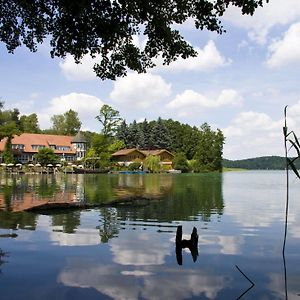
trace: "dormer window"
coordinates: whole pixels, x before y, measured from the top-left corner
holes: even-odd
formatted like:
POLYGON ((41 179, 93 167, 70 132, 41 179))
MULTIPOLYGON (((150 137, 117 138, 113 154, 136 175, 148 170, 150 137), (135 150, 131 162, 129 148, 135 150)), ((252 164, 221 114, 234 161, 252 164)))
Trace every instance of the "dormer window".
POLYGON ((12 144, 11 146, 13 150, 24 150, 25 147, 24 144, 12 144))
POLYGON ((60 151, 70 151, 70 146, 56 146, 56 149, 60 151))
POLYGON ((37 150, 45 148, 45 145, 31 145, 33 150, 37 150))

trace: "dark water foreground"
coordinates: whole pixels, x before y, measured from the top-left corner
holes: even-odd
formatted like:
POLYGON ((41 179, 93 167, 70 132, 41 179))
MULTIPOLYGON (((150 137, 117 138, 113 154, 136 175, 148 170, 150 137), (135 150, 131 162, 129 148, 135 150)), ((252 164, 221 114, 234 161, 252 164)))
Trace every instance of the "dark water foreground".
POLYGON ((289 299, 300 299, 300 203, 299 198, 300 182, 292 178, 291 185, 289 226, 286 250, 286 278, 281 250, 284 230, 285 188, 285 172, 244 172, 217 174, 138 175, 77 175, 0 177, 0 299, 190 299, 286 299, 286 291, 289 299), (189 239, 194 226, 198 231, 198 256, 192 256, 188 248, 182 249, 182 265, 178 265, 175 248, 175 236, 178 225, 182 225, 183 238, 189 239), (22 211, 34 205, 50 202, 86 203, 95 207, 87 209, 60 209, 31 212, 22 211), (139 198, 143 201, 126 201, 139 198))

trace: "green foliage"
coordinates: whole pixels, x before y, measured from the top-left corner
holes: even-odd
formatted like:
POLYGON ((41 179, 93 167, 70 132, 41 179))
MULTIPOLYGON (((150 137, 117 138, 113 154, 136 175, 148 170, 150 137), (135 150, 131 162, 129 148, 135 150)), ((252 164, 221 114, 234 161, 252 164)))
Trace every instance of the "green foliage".
MULTIPOLYGON (((222 170, 222 156, 224 140, 225 139, 222 132, 218 129, 214 132, 206 122, 199 128, 190 126, 171 119, 165 120, 159 118, 155 121, 152 121, 148 123, 146 119, 141 123, 134 122, 128 125, 124 122, 119 126, 116 136, 124 142, 126 148, 155 149, 167 149, 174 153, 182 153, 187 160, 194 159, 193 168, 196 172, 222 170)), ((187 170, 191 167, 182 161, 183 165, 181 170, 187 170)))
POLYGON ((15 160, 12 151, 12 143, 11 145, 12 136, 9 136, 6 141, 4 149, 2 156, 3 161, 8 164, 11 163, 15 163, 15 160))
POLYGON ((93 137, 97 135, 99 133, 88 131, 82 131, 83 134, 86 140, 86 144, 88 149, 92 146, 92 143, 93 137))
POLYGON ((169 132, 162 119, 159 117, 157 121, 155 123, 151 130, 151 137, 152 149, 170 149, 171 147, 171 140, 169 132))
MULTIPOLYGON (((286 167, 286 161, 285 157, 275 156, 266 156, 264 157, 259 157, 246 159, 238 160, 233 160, 223 159, 223 167, 230 168, 237 168, 253 170, 284 170, 286 167)), ((300 160, 299 162, 295 162, 296 167, 300 169, 300 160)))
POLYGON ((38 123, 38 118, 36 113, 32 113, 32 114, 25 116, 27 115, 22 115, 20 118, 20 130, 25 133, 40 133, 41 130, 40 129, 38 123))
POLYGON ((145 141, 145 137, 140 125, 134 120, 132 124, 131 123, 128 129, 128 133, 127 146, 129 148, 134 148, 143 149, 144 147, 145 141))
POLYGON ((125 148, 125 145, 123 141, 117 139, 113 139, 111 143, 109 144, 107 149, 110 154, 111 154, 121 149, 125 148))
POLYGON ((224 141, 224 137, 221 131, 219 129, 217 132, 213 131, 207 123, 204 123, 201 127, 196 152, 194 156, 195 162, 194 171, 197 172, 222 171, 222 153, 224 141))
POLYGON ((91 146, 86 155, 85 162, 88 167, 95 168, 106 169, 111 166, 110 160, 111 154, 116 151, 124 147, 124 143, 123 142, 113 138, 108 137, 102 134, 95 134, 92 139, 91 146))
POLYGON ((130 134, 128 126, 125 120, 124 119, 116 129, 116 138, 124 143, 124 145, 128 147, 130 140, 129 140, 131 135, 130 134))
POLYGON ((135 162, 131 163, 128 167, 129 170, 131 171, 135 171, 140 169, 141 165, 142 164, 138 162, 135 162))
POLYGON ((3 102, 0 102, 0 140, 6 137, 10 137, 10 138, 14 135, 19 133, 19 126, 18 128, 19 123, 18 116, 19 113, 17 109, 11 110, 3 110, 4 104, 3 102))
POLYGON ((173 161, 173 168, 177 170, 181 170, 184 173, 189 171, 190 170, 190 166, 189 165, 186 157, 184 153, 177 153, 174 158, 173 161))
POLYGON ((78 113, 70 109, 70 110, 61 115, 55 115, 51 117, 52 127, 51 129, 53 134, 67 135, 74 136, 79 131, 81 126, 81 122, 78 116, 78 113))
POLYGON ((34 155, 34 157, 42 166, 46 166, 48 164, 54 164, 58 162, 58 158, 54 153, 53 149, 49 148, 41 148, 43 149, 39 149, 38 153, 34 155))
POLYGON ((219 0, 213 1, 207 0, 197 1, 191 0, 139 1, 135 0, 113 1, 55 1, 45 0, 43 1, 2 1, 0 17, 0 40, 6 45, 8 52, 13 52, 17 47, 24 45, 32 51, 37 51, 37 44, 50 40, 51 52, 51 57, 59 57, 64 58, 68 54, 72 55, 77 63, 84 55, 89 54, 93 57, 99 54, 98 63, 93 67, 98 77, 105 79, 113 79, 125 75, 129 69, 140 73, 145 72, 147 68, 154 66, 153 59, 161 54, 164 64, 168 64, 180 57, 185 58, 196 55, 196 51, 192 47, 183 37, 178 29, 186 20, 192 20, 196 29, 213 31, 221 34, 224 31, 220 19, 229 6, 238 6, 243 14, 253 14, 256 8, 263 5, 264 0, 219 0), (141 50, 134 42, 134 35, 145 35, 146 45, 141 50))
POLYGON ((102 134, 107 137, 113 136, 116 132, 117 128, 122 120, 120 116, 119 111, 115 110, 110 106, 105 104, 101 107, 99 115, 96 116, 96 118, 102 125, 102 134))
POLYGON ((3 102, 0 102, 0 140, 6 137, 6 141, 5 148, 2 155, 2 159, 3 159, 5 163, 14 163, 14 157, 12 152, 11 143, 13 136, 20 133, 19 128, 19 113, 18 109, 8 110, 3 110, 4 105, 3 102))
POLYGON ((150 155, 146 157, 144 161, 143 166, 145 170, 148 170, 153 173, 159 172, 161 170, 160 161, 159 157, 157 156, 150 155))

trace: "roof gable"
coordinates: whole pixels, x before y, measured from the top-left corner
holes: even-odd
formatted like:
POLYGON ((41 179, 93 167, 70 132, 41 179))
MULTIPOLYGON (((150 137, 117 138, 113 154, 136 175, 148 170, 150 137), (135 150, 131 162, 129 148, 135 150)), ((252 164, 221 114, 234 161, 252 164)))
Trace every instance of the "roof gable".
POLYGON ((138 149, 134 148, 130 148, 132 149, 123 149, 119 150, 111 155, 114 156, 125 156, 130 154, 136 151, 142 154, 142 155, 146 155, 143 152, 138 149))

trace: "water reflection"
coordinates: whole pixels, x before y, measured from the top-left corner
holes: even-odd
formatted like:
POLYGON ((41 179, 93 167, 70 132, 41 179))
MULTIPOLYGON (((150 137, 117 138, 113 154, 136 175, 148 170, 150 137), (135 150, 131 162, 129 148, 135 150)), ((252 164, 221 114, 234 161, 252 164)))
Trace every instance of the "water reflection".
MULTIPOLYGON (((200 216, 204 221, 209 221, 211 215, 216 213, 220 215, 223 213, 222 178, 219 173, 212 176, 189 176, 155 175, 90 175, 78 174, 66 175, 62 174, 54 175, 8 175, 0 177, 0 208, 5 211, 11 211, 18 212, 34 208, 41 208, 47 204, 55 205, 74 204, 76 208, 78 203, 87 206, 103 205, 108 204, 119 207, 117 217, 121 219, 128 219, 127 202, 130 207, 130 218, 144 220, 153 219, 169 221, 177 220, 187 220, 200 216)), ((63 214, 54 219, 53 222, 64 222, 66 232, 74 230, 80 224, 79 215, 73 214, 63 214)), ((111 222, 110 218, 114 217, 111 212, 104 209, 103 214, 107 214, 107 221, 103 225, 103 240, 106 234, 110 235, 108 226, 111 222)))
MULTIPOLYGON (((1 299, 70 299, 236 299, 242 295, 242 299, 284 299, 284 280, 282 267, 281 242, 282 219, 280 198, 281 188, 279 176, 265 178, 259 174, 246 173, 244 179, 240 174, 191 174, 169 175, 114 175, 24 176, 10 176, 1 178, 0 198, 1 196, 0 226, 1 248, 10 255, 10 263, 5 265, 5 271, 1 278, 1 299), (64 199, 98 206, 86 209, 60 209, 38 212, 19 211, 23 207, 45 201, 59 201, 53 199, 64 199), (198 232, 198 256, 192 256, 189 248, 180 247, 183 263, 179 267, 174 246, 177 226, 184 228, 183 240, 189 240, 194 226, 198 232), (236 268, 236 264, 254 281, 256 286, 243 295, 250 285, 236 268), (19 289, 11 289, 11 282, 19 289)), ((299 263, 299 225, 300 205, 295 201, 291 206, 290 230, 287 244, 288 286, 290 299, 298 297, 299 263)), ((295 188, 291 194, 297 196, 299 191, 295 188)))
POLYGON ((0 275, 2 273, 1 268, 1 266, 7 261, 4 261, 4 257, 8 256, 7 255, 0 247, 0 275))
POLYGON ((177 227, 175 243, 176 245, 175 247, 176 257, 178 265, 182 265, 182 250, 186 248, 188 248, 190 251, 194 262, 196 262, 198 255, 198 237, 197 230, 194 226, 191 236, 189 240, 183 239, 182 238, 182 227, 181 225, 177 227))
POLYGON ((66 286, 96 289, 101 295, 106 295, 114 299, 181 299, 189 299, 193 298, 202 299, 215 299, 218 294, 228 283, 225 276, 221 276, 207 273, 201 270, 189 271, 185 270, 180 272, 175 268, 169 266, 164 268, 156 269, 154 273, 152 268, 147 268, 143 271, 122 272, 120 275, 120 268, 116 265, 95 264, 86 260, 79 262, 75 259, 69 259, 65 268, 60 274, 58 280, 66 286), (160 276, 156 276, 155 272, 159 272, 160 276))

